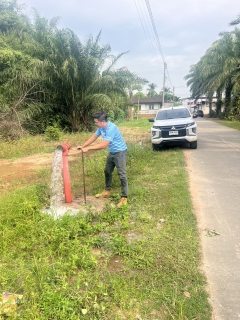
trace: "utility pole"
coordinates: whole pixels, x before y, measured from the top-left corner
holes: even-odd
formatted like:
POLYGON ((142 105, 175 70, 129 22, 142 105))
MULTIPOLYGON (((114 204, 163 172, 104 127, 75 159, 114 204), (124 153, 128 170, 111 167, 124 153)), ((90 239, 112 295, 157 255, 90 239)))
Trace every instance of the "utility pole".
POLYGON ((181 88, 186 86, 176 86, 178 87, 173 86, 173 108, 174 106, 174 100, 175 94, 174 96, 175 92, 175 88, 181 88))
POLYGON ((173 108, 174 106, 174 93, 175 87, 173 85, 173 108))
POLYGON ((166 76, 165 75, 166 63, 164 63, 164 70, 163 85, 163 90, 162 103, 162 107, 164 107, 164 101, 165 87, 165 78, 166 76))

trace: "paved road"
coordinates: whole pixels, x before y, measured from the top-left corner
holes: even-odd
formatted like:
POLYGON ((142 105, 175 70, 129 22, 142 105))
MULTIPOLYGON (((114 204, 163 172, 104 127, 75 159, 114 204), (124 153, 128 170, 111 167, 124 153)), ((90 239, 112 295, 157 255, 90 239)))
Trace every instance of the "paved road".
POLYGON ((240 131, 228 128, 205 119, 197 118, 196 121, 198 125, 198 150, 186 150, 185 153, 189 161, 191 185, 195 208, 198 219, 202 243, 203 259, 203 268, 206 274, 208 281, 210 294, 214 312, 213 319, 218 320, 231 320, 240 319, 240 131))

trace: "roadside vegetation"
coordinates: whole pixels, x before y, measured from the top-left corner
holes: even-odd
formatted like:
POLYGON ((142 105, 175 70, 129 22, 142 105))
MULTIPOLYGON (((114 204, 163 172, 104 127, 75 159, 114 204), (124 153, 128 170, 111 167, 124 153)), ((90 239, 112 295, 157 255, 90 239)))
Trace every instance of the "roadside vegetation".
MULTIPOLYGON (((206 281, 200 269, 201 259, 196 217, 193 212, 184 157, 181 149, 168 148, 160 152, 152 152, 149 136, 149 123, 144 118, 121 124, 121 129, 128 144, 129 205, 118 209, 114 206, 119 196, 120 184, 115 174, 113 196, 100 214, 89 206, 88 213, 79 211, 74 217, 67 214, 56 220, 41 210, 49 205, 49 188, 51 173, 51 165, 39 171, 37 180, 29 180, 27 186, 8 189, 0 195, 0 226, 1 230, 0 265, 0 290, 23 295, 22 303, 7 319, 45 320, 144 319, 176 319, 181 320, 192 319, 211 320, 211 311, 206 290, 206 281)), ((103 189, 103 170, 107 150, 85 155, 85 164, 87 195, 93 195, 103 189)), ((63 135, 59 141, 48 142, 42 137, 37 140, 41 146, 41 152, 53 152, 55 147, 67 139, 71 143, 73 149, 91 133, 63 135)), ((73 197, 83 195, 81 156, 70 162, 70 171, 73 197)), ((40 151, 35 137, 24 140, 24 154, 19 153, 19 145, 10 145, 13 158, 21 156, 40 151)), ((2 154, 0 158, 10 158, 6 149, 6 155, 2 154)))
POLYGON ((216 122, 222 125, 226 126, 230 128, 235 129, 240 131, 240 121, 232 121, 224 120, 216 119, 212 119, 210 119, 215 121, 213 122, 216 122))
POLYGON ((215 41, 197 63, 191 66, 189 73, 185 78, 190 89, 192 98, 197 99, 202 96, 206 96, 209 102, 210 116, 229 120, 235 119, 236 121, 240 121, 240 75, 239 71, 240 55, 239 47, 240 43, 240 30, 238 26, 240 23, 240 15, 236 19, 228 24, 235 27, 232 31, 222 32, 219 35, 219 39, 215 41), (213 97, 217 97, 216 110, 212 110, 212 101, 213 97))
POLYGON ((24 14, 24 6, 18 5, 17 0, 5 0, 0 2, 0 138, 20 139, 27 132, 33 134, 42 134, 47 131, 59 129, 65 132, 80 132, 91 129, 92 123, 89 119, 94 112, 103 109, 115 120, 121 120, 127 115, 128 107, 132 105, 130 100, 134 90, 141 90, 143 85, 147 84, 147 80, 130 71, 124 66, 117 69, 116 65, 123 55, 127 54, 126 50, 113 56, 110 44, 101 44, 101 31, 94 38, 91 34, 85 41, 81 41, 73 31, 67 28, 61 30, 58 26, 59 18, 54 17, 49 20, 43 17, 34 9, 31 16, 24 14))

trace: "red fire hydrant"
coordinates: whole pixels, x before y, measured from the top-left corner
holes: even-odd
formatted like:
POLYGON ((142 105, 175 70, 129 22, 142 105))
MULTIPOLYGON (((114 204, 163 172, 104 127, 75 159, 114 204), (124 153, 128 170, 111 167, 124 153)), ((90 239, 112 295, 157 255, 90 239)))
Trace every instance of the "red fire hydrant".
POLYGON ((62 152, 63 170, 63 180, 65 197, 65 201, 66 203, 70 203, 72 202, 72 198, 70 181, 70 177, 68 163, 68 151, 70 148, 70 144, 67 142, 57 147, 60 148, 64 151, 62 152))

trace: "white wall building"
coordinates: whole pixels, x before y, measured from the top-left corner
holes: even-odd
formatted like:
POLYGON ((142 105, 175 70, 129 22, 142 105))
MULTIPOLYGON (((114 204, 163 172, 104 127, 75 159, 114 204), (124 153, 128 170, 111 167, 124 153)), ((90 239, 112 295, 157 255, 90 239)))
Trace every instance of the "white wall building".
MULTIPOLYGON (((148 98, 132 98, 131 100, 134 105, 134 108, 137 112, 140 117, 145 117, 154 116, 157 114, 158 110, 162 108, 162 97, 150 97, 148 98)), ((171 107, 172 105, 172 103, 164 103, 164 107, 171 107)))

